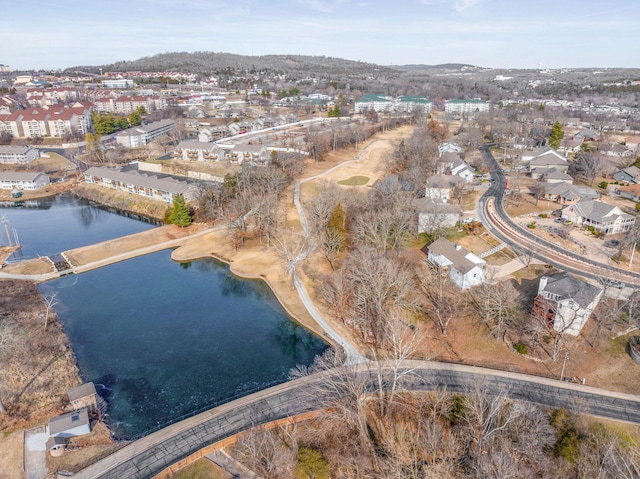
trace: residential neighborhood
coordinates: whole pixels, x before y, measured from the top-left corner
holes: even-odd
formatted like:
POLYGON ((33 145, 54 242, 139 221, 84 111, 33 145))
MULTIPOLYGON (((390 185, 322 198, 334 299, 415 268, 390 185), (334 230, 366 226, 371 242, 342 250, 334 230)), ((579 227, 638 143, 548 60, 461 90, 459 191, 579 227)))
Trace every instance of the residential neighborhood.
POLYGON ((568 477, 601 477, 578 469, 591 457, 635 458, 613 432, 599 435, 595 415, 636 424, 638 387, 640 263, 638 256, 640 196, 640 117, 635 70, 523 68, 506 69, 457 64, 392 67, 325 57, 285 56, 262 57, 195 52, 56 71, 15 71, 0 64, 0 370, 11 382, 0 381, 0 469, 22 457, 21 479, 74 475, 88 478, 96 469, 149 467, 142 476, 181 477, 202 466, 216 471, 202 477, 544 477, 549 469, 568 477), (244 405, 232 405, 219 430, 233 431, 234 447, 212 445, 196 434, 182 437, 184 421, 208 421, 236 396, 246 399, 251 391, 257 418, 264 397, 284 423, 259 431, 239 426, 244 405), (346 376, 330 376, 337 383, 317 385, 316 377, 366 367, 366 385, 346 376), (422 381, 409 381, 402 369, 405 361, 424 378, 444 378, 426 395, 422 381), (490 435, 472 414, 489 410, 499 411, 490 435), (311 400, 314 424, 290 412, 311 400), (600 402, 574 404, 562 394, 600 402), (414 421, 436 431, 434 443, 414 421), (506 392, 488 387, 512 379, 506 392), (359 400, 332 397, 344 389, 359 400), (254 460, 266 444, 270 459, 254 460), (398 426, 413 439, 397 439, 398 426), (12 444, 11 456, 3 456, 3 444, 12 444), (617 394, 632 406, 612 401, 617 394))

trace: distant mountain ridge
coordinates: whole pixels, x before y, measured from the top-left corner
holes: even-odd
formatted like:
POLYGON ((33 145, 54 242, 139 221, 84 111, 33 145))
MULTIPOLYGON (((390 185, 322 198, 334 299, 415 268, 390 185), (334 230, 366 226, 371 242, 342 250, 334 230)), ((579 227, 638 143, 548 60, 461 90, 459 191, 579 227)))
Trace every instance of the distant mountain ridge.
POLYGON ((447 63, 445 64, 430 65, 422 64, 394 65, 389 68, 391 68, 403 71, 418 71, 441 70, 453 70, 474 69, 483 68, 469 64, 451 63, 447 63))
POLYGON ((104 72, 113 71, 178 71, 204 74, 208 74, 228 70, 256 72, 266 71, 271 72, 287 72, 294 71, 298 73, 323 71, 327 73, 350 74, 364 74, 384 71, 389 74, 397 73, 396 69, 375 64, 332 57, 320 56, 292 55, 277 55, 249 56, 227 53, 199 51, 201 52, 168 52, 146 57, 131 61, 122 61, 100 66, 81 66, 73 67, 66 70, 80 70, 98 72, 101 68, 104 72))

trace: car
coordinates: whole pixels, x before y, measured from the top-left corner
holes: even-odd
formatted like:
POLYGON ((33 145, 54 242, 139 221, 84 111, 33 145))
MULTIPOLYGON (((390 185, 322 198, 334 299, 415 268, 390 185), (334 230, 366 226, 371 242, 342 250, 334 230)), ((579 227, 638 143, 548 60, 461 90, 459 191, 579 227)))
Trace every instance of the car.
POLYGON ((495 178, 491 178, 490 181, 491 183, 495 182, 495 178))
POLYGON ((464 218, 462 221, 462 223, 466 224, 470 224, 474 222, 479 222, 478 218, 472 217, 468 217, 470 218, 464 218))
POLYGON ((557 218, 553 221, 557 223, 562 223, 564 220, 561 218, 557 218))
POLYGON ((619 246, 620 245, 620 241, 616 240, 606 240, 604 243, 604 247, 614 248, 619 246))

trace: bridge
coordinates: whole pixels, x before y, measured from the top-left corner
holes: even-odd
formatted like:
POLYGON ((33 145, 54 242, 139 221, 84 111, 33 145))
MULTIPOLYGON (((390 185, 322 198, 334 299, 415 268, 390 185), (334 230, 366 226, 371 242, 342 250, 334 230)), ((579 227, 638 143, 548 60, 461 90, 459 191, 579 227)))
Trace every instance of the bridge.
MULTIPOLYGON (((377 369, 382 363, 370 363, 344 367, 300 378, 233 401, 172 425, 132 443, 74 475, 77 479, 140 479, 153 477, 172 465, 189 459, 204 448, 257 426, 321 409, 327 404, 321 394, 310 394, 333 374, 346 374, 364 382, 366 392, 377 389, 377 369)), ((551 408, 563 407, 574 411, 611 419, 640 424, 640 396, 607 391, 592 387, 509 372, 477 367, 425 361, 406 361, 401 364, 400 374, 410 373, 412 379, 404 390, 421 391, 443 390, 462 393, 473 390, 479 384, 488 395, 505 394, 512 399, 527 401, 551 408)))

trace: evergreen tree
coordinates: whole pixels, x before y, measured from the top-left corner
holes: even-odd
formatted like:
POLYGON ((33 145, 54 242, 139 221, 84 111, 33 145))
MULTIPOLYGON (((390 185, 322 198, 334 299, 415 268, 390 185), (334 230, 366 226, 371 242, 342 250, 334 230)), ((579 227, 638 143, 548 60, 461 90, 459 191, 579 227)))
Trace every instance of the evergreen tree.
POLYGON ((329 109, 328 112, 328 117, 333 118, 335 117, 336 118, 341 116, 341 111, 338 105, 336 104, 334 107, 329 109))
POLYGON ((564 136, 564 133, 562 125, 560 122, 556 121, 551 128, 551 132, 549 136, 549 146, 554 149, 558 149, 562 140, 564 136))
POLYGON ((170 223, 176 225, 180 227, 186 227, 192 223, 192 219, 190 209, 186 203, 182 195, 176 195, 173 199, 173 204, 168 218, 170 223))

